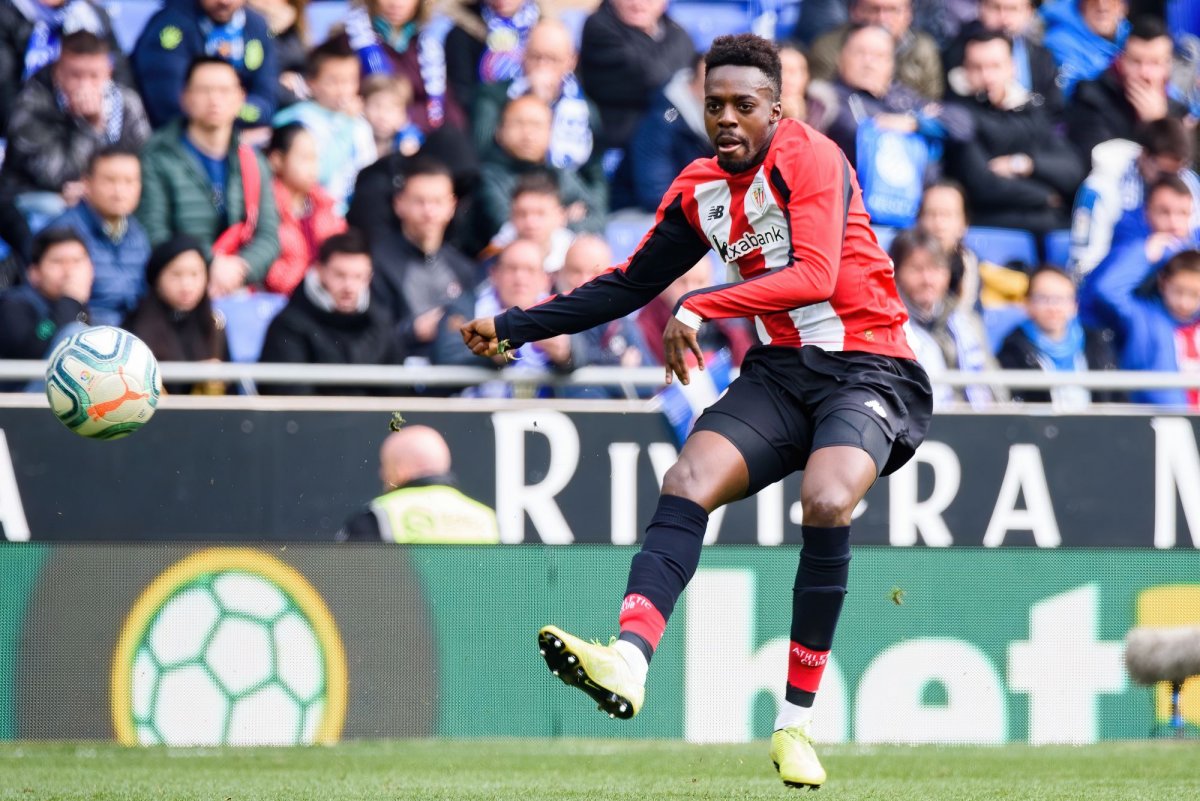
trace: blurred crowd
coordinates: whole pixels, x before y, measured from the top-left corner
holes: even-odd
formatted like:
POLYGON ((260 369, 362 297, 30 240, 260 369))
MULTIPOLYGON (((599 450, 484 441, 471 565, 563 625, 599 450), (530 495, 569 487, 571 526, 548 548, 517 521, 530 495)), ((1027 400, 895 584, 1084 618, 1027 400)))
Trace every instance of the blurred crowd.
MULTIPOLYGON (((160 359, 352 364, 501 366, 467 352, 456 329, 464 321, 570 290, 628 257, 676 174, 692 160, 712 155, 703 120, 703 50, 715 34, 708 9, 742 9, 740 29, 776 36, 783 65, 783 113, 825 132, 848 154, 912 319, 911 341, 930 373, 1008 368, 1059 371, 1123 369, 1200 372, 1200 181, 1194 171, 1200 99, 1200 14, 1185 0, 811 0, 778 2, 629 0, 351 0, 164 0, 135 35, 94 0, 0 0, 0 126, 5 142, 0 178, 0 359, 42 359, 71 323, 121 325, 144 339, 160 359)), ((589 365, 661 365, 661 330, 678 296, 729 278, 712 253, 645 310, 596 330, 522 346, 521 367, 559 374, 589 365)), ((1109 394, 1072 388, 1012 393, 983 384, 942 393, 939 403, 1052 402, 1066 409, 1121 399, 1200 409, 1200 393, 1185 389, 1109 394)), ((705 325, 701 344, 713 363, 735 367, 755 337, 747 320, 705 325)), ((622 387, 544 388, 538 395, 622 397, 622 387)), ((262 392, 361 394, 363 387, 260 386, 262 392)), ((469 396, 505 396, 514 390, 499 380, 464 389, 469 396)), ((208 383, 167 387, 172 393, 236 391, 208 383)), ((420 387, 389 387, 376 392, 434 392, 420 387)))

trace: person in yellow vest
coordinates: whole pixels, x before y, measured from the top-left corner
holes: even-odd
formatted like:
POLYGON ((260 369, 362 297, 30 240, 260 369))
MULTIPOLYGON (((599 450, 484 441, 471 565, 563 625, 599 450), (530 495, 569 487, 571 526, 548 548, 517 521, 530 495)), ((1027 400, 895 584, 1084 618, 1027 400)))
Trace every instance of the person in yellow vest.
POLYGON ((463 494, 456 486, 451 470, 451 454, 445 441, 437 431, 426 426, 412 425, 390 434, 380 448, 380 475, 386 491, 370 503, 366 509, 353 516, 335 536, 338 541, 378 541, 400 543, 442 544, 492 544, 500 542, 495 510, 463 494))

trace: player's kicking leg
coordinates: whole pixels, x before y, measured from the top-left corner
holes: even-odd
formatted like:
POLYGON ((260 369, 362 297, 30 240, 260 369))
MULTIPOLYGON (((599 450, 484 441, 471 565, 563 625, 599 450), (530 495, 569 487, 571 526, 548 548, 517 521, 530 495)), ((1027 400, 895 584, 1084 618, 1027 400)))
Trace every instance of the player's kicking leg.
POLYGON ((626 595, 619 614, 620 636, 609 646, 583 640, 553 626, 544 627, 538 634, 539 650, 552 672, 568 685, 579 688, 597 702, 600 709, 615 717, 630 718, 641 709, 649 663, 674 606, 697 567, 709 513, 721 505, 745 496, 749 482, 747 466, 738 449, 722 435, 702 430, 690 435, 675 465, 665 475, 658 507, 647 529, 642 548, 632 561, 626 595))

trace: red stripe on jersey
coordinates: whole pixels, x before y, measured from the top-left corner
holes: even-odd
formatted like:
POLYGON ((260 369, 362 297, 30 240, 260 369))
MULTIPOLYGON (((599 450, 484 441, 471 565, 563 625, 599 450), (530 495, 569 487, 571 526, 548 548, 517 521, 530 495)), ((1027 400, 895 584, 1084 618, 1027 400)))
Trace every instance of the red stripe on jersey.
POLYGON ((790 646, 787 684, 805 692, 816 693, 819 687, 820 681, 829 658, 829 651, 815 651, 793 641, 790 646))

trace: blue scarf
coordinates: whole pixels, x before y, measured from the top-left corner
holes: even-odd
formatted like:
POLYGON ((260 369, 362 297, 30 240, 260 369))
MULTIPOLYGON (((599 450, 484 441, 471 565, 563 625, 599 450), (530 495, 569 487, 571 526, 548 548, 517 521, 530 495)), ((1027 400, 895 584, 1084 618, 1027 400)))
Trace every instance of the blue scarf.
POLYGON ((486 84, 510 80, 522 74, 522 59, 529 33, 540 17, 540 11, 534 0, 526 0, 511 19, 497 14, 485 3, 481 10, 481 16, 486 27, 485 50, 479 64, 479 76, 481 81, 486 84))
POLYGON ((393 65, 381 45, 385 44, 397 53, 406 53, 415 37, 418 50, 418 65, 426 97, 426 110, 430 130, 441 127, 445 118, 445 98, 447 90, 445 55, 441 39, 428 28, 421 32, 414 22, 407 23, 395 32, 390 24, 378 17, 372 18, 365 6, 351 8, 345 22, 345 28, 351 46, 359 56, 364 76, 380 74, 389 75, 394 73, 393 65))
POLYGON ((1052 340, 1035 325, 1032 320, 1027 320, 1021 324, 1021 329, 1035 346, 1041 355, 1045 357, 1044 362, 1054 371, 1072 372, 1086 369, 1085 344, 1085 334, 1081 325, 1076 318, 1070 322, 1063 340, 1052 340))
POLYGON ((205 55, 219 58, 231 64, 240 70, 243 65, 245 47, 244 36, 246 17, 245 10, 238 10, 227 24, 219 25, 206 16, 202 16, 199 22, 199 27, 205 38, 205 55))
MULTIPOLYGON (((593 136, 590 126, 590 109, 578 81, 573 74, 568 74, 563 81, 559 99, 554 103, 551 138, 547 159, 555 168, 577 170, 587 162, 593 150, 593 136)), ((529 83, 523 75, 513 80, 507 92, 509 99, 514 99, 530 94, 529 83)))
POLYGON ((22 72, 22 81, 26 81, 39 70, 57 60, 60 54, 61 38, 63 34, 85 30, 102 37, 107 35, 98 12, 85 0, 73 0, 58 8, 50 8, 34 0, 13 0, 14 5, 26 19, 34 24, 24 55, 24 64, 22 72))

